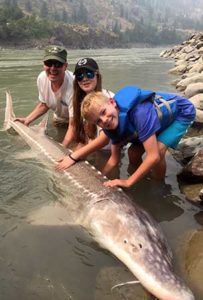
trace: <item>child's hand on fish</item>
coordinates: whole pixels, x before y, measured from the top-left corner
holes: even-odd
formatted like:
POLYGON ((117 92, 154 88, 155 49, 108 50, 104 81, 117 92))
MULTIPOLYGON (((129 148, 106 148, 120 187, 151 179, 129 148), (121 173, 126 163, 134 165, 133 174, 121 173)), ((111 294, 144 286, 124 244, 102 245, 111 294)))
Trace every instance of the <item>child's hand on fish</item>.
POLYGON ((55 168, 56 170, 60 171, 64 170, 68 168, 77 162, 76 161, 76 160, 73 159, 71 155, 67 155, 56 162, 58 162, 58 163, 55 168))
POLYGON ((109 180, 105 182, 104 183, 105 186, 108 187, 114 187, 116 186, 123 187, 127 188, 130 187, 129 181, 125 179, 115 179, 113 180, 109 180))

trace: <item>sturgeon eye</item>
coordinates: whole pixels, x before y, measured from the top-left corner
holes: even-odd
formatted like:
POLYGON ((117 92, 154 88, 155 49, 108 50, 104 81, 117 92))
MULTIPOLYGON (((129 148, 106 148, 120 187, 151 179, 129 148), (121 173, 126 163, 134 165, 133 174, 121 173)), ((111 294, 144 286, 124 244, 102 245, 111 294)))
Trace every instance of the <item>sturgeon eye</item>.
POLYGON ((124 238, 124 243, 127 244, 129 242, 125 239, 124 238))

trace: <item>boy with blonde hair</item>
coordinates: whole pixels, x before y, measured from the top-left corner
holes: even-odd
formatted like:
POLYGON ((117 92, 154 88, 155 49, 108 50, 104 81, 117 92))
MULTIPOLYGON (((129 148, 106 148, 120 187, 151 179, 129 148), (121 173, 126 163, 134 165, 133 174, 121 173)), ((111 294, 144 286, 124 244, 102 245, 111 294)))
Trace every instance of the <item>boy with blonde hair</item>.
MULTIPOLYGON (((130 86, 122 89, 116 93, 113 99, 105 96, 100 92, 94 92, 87 95, 84 99, 81 109, 83 117, 89 121, 101 127, 106 137, 110 139, 112 143, 111 150, 111 155, 104 168, 102 173, 106 174, 120 162, 120 154, 122 146, 131 142, 131 144, 128 150, 129 160, 134 166, 135 170, 133 174, 126 179, 116 179, 105 182, 105 186, 114 186, 129 187, 136 183, 145 175, 150 172, 155 179, 162 179, 165 177, 166 167, 165 155, 168 148, 176 148, 180 140, 194 120, 195 116, 195 109, 192 103, 186 98, 173 94, 141 90, 140 88, 130 86), (146 152, 145 158, 142 161, 142 155, 146 152)), ((84 147, 65 158, 57 167, 59 170, 64 169, 70 166, 81 158, 99 149, 99 144, 90 144, 84 147)))

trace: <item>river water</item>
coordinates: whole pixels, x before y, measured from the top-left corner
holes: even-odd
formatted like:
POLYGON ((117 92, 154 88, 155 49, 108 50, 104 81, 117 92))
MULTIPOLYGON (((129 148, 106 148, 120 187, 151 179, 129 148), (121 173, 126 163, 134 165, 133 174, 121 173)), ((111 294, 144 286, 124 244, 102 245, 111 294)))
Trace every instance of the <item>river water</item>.
MULTIPOLYGON (((65 190, 61 188, 56 176, 42 166, 29 150, 29 148, 19 136, 9 134, 0 130, 0 300, 7 300, 21 299, 56 300, 68 299, 79 300, 112 300, 126 299, 130 300, 153 299, 139 285, 116 288, 111 294, 111 286, 126 280, 131 280, 132 276, 122 264, 108 253, 100 249, 82 229, 72 224, 57 226, 53 224, 37 226, 31 226, 30 216, 34 216, 35 211, 48 204, 55 203, 67 195, 65 190)), ((203 289, 202 285, 203 271, 203 233, 202 229, 203 217, 200 208, 188 202, 181 193, 175 176, 181 167, 169 155, 167 159, 168 167, 165 183, 155 184, 148 180, 144 180, 132 188, 129 193, 135 201, 147 210, 160 224, 174 253, 174 265, 176 272, 184 278, 195 294, 197 300, 203 299, 203 289)), ((75 62, 82 57, 94 57, 99 64, 103 78, 103 87, 115 91, 124 86, 133 84, 148 89, 167 91, 174 91, 170 83, 173 78, 169 77, 168 70, 173 66, 173 62, 159 58, 159 53, 164 49, 156 48, 136 49, 70 50, 68 54, 69 58, 69 69, 73 70, 75 62)), ((41 61, 43 52, 38 50, 0 50, 0 114, 1 126, 3 125, 5 101, 5 90, 10 90, 14 100, 14 111, 17 116, 24 116, 32 109, 37 100, 36 78, 42 67, 41 61)), ((128 176, 128 163, 125 155, 120 166, 120 176, 128 176)), ((60 141, 62 133, 53 128, 50 122, 48 134, 60 141)))

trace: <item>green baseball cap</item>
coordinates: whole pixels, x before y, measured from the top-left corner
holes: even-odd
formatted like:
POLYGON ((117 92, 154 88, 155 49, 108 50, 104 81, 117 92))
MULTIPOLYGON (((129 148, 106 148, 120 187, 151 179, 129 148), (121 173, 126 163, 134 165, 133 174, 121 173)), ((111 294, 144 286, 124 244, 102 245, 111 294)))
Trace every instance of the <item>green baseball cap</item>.
POLYGON ((43 61, 52 60, 56 60, 62 63, 66 63, 67 61, 67 50, 63 47, 56 45, 51 45, 45 48, 45 52, 43 61))

